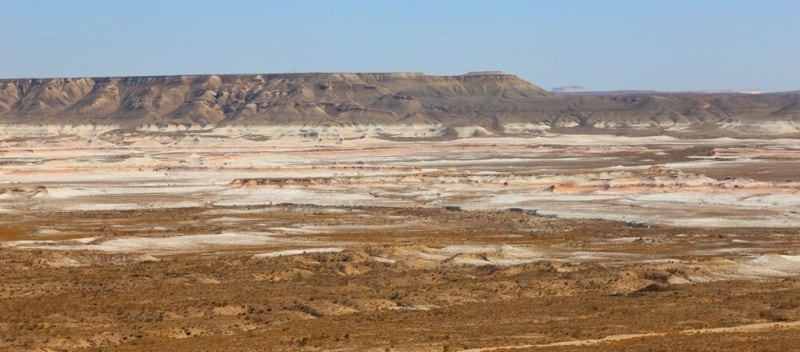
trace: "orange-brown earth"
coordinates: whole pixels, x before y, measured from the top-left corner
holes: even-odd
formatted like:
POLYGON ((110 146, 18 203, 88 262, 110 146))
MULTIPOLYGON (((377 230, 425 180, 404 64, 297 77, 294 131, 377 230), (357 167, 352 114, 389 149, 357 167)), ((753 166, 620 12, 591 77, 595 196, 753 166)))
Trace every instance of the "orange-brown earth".
MULTIPOLYGON (((268 223, 271 227, 326 227, 327 231, 283 235, 283 242, 237 247, 221 245, 187 253, 147 254, 143 252, 0 248, 2 270, 0 333, 3 350, 218 350, 241 351, 280 350, 393 350, 404 351, 553 349, 561 342, 564 350, 598 349, 609 350, 739 349, 762 350, 794 347, 797 341, 800 289, 796 256, 787 255, 800 239, 798 229, 706 229, 659 227, 643 228, 599 220, 573 220, 546 218, 513 211, 453 211, 441 209, 278 207, 217 208, 237 213, 237 223, 218 224, 218 215, 204 208, 134 211, 62 212, 38 219, 4 220, 3 240, 30 239, 35 228, 84 229, 80 235, 121 238, 133 235, 130 225, 145 223, 155 229, 148 233, 136 230, 134 235, 159 238, 175 231, 227 233, 268 223), (344 250, 314 253, 313 249, 345 243, 344 250), (306 248, 308 255, 281 251, 306 248)), ((76 235, 62 234, 53 238, 67 239, 76 235)))

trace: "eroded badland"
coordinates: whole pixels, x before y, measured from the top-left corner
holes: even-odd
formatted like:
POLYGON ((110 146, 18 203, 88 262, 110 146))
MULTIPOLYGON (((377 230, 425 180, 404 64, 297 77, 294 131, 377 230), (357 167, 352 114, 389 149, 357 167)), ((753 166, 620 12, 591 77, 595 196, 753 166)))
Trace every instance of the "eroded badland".
POLYGON ((800 144, 800 94, 670 94, 640 93, 559 97, 510 75, 491 72, 449 77, 414 74, 323 74, 15 80, 0 81, 0 312, 0 349, 12 351, 73 350, 342 351, 528 351, 791 350, 797 348, 800 329, 800 144))

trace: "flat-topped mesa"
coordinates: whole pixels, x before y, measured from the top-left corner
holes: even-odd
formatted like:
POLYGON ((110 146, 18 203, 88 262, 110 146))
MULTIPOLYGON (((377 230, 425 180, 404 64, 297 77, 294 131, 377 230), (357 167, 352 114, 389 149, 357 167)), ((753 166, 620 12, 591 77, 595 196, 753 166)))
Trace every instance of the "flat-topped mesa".
POLYGON ((117 77, 10 79, 0 80, 0 125, 33 125, 37 126, 96 125, 112 126, 124 130, 141 130, 142 126, 276 126, 299 125, 358 126, 368 125, 421 126, 442 128, 442 138, 494 135, 537 135, 550 131, 565 133, 603 133, 649 135, 664 134, 695 137, 731 136, 800 136, 800 93, 760 94, 665 94, 657 92, 582 96, 558 96, 515 76, 497 71, 484 71, 452 76, 428 75, 420 72, 352 73, 298 73, 117 77))
POLYGON ((458 76, 433 76, 420 73, 297 73, 230 75, 189 75, 173 76, 19 79, 0 80, 0 123, 56 124, 111 123, 132 127, 155 123, 170 124, 284 124, 318 122, 335 124, 370 123, 464 123, 508 110, 506 106, 525 106, 532 97, 553 97, 550 93, 513 75, 491 72, 458 76))

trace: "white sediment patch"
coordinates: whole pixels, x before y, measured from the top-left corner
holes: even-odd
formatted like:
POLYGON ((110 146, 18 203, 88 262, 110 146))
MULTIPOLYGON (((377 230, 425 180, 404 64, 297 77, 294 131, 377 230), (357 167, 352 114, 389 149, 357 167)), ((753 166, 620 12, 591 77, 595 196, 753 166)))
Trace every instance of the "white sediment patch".
POLYGON ((800 121, 728 121, 720 124, 721 128, 761 134, 777 135, 794 134, 800 133, 800 121))
POLYGON ((78 239, 53 241, 6 241, 1 244, 6 247, 19 248, 34 248, 54 250, 80 250, 110 252, 141 252, 163 254, 211 250, 229 247, 295 243, 291 240, 277 238, 266 234, 244 233, 225 233, 221 234, 209 234, 187 235, 164 237, 130 237, 102 238, 94 237, 78 239))
POLYGON ((90 124, 40 124, 36 125, 16 124, 0 124, 0 136, 4 136, 16 138, 37 137, 59 137, 70 136, 87 137, 94 136, 116 130, 121 126, 112 124, 108 125, 90 124))
POLYGON ((724 258, 718 258, 713 260, 702 262, 700 273, 695 273, 688 276, 689 282, 702 282, 726 280, 756 280, 770 278, 795 276, 800 274, 800 256, 796 255, 786 255, 771 253, 769 254, 762 254, 741 258, 728 259, 724 258))
POLYGON ((145 209, 146 207, 140 204, 132 203, 96 203, 92 204, 81 204, 62 208, 66 211, 93 211, 116 210, 136 210, 145 209))
POLYGON ((344 248, 335 248, 332 247, 328 248, 308 248, 291 250, 287 250, 272 252, 260 253, 253 256, 255 258, 265 258, 285 256, 289 256, 305 254, 318 253, 335 253, 340 252, 344 250, 344 248))
POLYGON ((551 129, 550 125, 546 123, 507 123, 503 125, 503 129, 505 133, 512 134, 526 134, 530 133, 537 134, 551 129))
MULTIPOLYGON (((411 138, 422 138, 437 137, 446 133, 443 125, 435 123, 427 124, 365 124, 355 123, 340 125, 304 124, 274 125, 231 125, 214 128, 203 134, 204 137, 231 138, 250 138, 259 137, 274 140, 296 140, 308 143, 315 142, 337 143, 349 140, 355 140, 368 137, 373 138, 383 136, 411 138)), ((174 132, 165 129, 163 132, 174 132)))

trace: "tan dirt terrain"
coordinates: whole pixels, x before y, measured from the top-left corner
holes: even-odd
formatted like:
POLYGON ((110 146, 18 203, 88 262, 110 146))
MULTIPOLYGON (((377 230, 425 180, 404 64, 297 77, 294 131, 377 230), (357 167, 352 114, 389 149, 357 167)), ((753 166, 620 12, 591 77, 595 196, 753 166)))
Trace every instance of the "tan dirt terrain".
POLYGON ((555 136, 549 139, 478 138, 445 142, 395 142, 367 139, 356 145, 308 145, 304 142, 243 142, 239 145, 157 148, 132 146, 65 149, 44 144, 5 148, 0 223, 2 345, 4 350, 407 350, 509 350, 566 349, 643 350, 665 348, 711 350, 719 346, 768 350, 795 345, 800 312, 800 282, 798 186, 792 179, 798 163, 792 141, 759 141, 763 146, 739 147, 737 141, 692 142, 605 137, 555 136))

